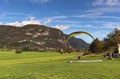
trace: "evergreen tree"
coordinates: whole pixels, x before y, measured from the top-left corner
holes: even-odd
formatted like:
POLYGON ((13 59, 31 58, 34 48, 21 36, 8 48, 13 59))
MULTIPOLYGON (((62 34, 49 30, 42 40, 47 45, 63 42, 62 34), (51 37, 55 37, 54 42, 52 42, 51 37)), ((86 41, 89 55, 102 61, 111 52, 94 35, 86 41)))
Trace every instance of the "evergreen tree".
POLYGON ((97 38, 91 43, 91 44, 89 48, 89 52, 90 51, 94 53, 97 53, 102 51, 103 46, 103 42, 101 41, 97 38))

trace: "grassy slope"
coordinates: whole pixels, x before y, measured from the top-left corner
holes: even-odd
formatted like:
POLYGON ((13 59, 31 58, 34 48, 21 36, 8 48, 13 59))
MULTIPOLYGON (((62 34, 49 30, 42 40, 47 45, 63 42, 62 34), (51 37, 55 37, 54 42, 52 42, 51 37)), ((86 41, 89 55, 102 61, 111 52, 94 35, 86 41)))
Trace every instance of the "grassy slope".
MULTIPOLYGON (((25 53, 18 55, 17 54, 4 52, 5 53, 0 53, 0 79, 120 79, 120 60, 118 59, 116 59, 112 61, 108 60, 104 60, 103 62, 89 63, 66 63, 65 60, 74 58, 77 55, 71 54, 64 54, 50 53, 35 53, 33 52, 29 53, 25 53)), ((92 56, 88 56, 81 58, 84 59, 100 59, 99 55, 98 57, 97 57, 93 55, 92 56)))

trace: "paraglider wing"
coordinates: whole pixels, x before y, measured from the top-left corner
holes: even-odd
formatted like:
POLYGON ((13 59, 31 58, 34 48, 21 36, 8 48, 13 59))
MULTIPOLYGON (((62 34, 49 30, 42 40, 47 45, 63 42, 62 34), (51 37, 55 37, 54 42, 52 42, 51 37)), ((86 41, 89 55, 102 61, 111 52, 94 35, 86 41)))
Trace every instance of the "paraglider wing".
POLYGON ((66 41, 67 41, 72 37, 80 34, 84 34, 90 36, 94 41, 94 37, 90 34, 86 32, 82 31, 76 31, 78 32, 74 32, 70 34, 66 37, 66 41))

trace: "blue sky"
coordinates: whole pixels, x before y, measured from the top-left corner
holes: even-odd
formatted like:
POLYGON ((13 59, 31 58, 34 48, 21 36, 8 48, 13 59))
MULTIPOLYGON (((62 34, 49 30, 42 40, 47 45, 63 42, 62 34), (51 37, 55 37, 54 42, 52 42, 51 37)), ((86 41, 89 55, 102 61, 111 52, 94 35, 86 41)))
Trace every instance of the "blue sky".
MULTIPOLYGON (((19 27, 20 27, 27 24, 37 24, 46 25, 50 27, 55 28, 61 29, 64 33, 69 34, 75 31, 84 31, 88 32, 94 36, 95 38, 99 38, 101 40, 106 37, 107 34, 114 30, 114 28, 116 28, 120 29, 120 0, 0 0, 0 24, 9 25, 15 25, 19 27)), ((89 37, 81 36, 79 36, 83 39, 88 42, 90 42, 92 41, 89 37)))

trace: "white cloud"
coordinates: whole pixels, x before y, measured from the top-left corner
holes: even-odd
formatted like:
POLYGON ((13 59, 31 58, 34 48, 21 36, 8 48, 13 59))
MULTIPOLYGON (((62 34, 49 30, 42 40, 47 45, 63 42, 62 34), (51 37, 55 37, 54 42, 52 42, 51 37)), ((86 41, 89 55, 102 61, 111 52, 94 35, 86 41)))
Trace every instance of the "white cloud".
POLYGON ((112 29, 116 28, 120 29, 120 24, 110 23, 105 23, 107 24, 103 24, 104 28, 112 28, 112 29))
POLYGON ((112 24, 110 23, 115 24, 119 24, 120 22, 118 21, 114 22, 110 21, 103 21, 98 20, 94 21, 92 21, 90 22, 95 23, 99 24, 97 23, 102 24, 112 24))
MULTIPOLYGON (((5 23, 5 25, 19 26, 19 27, 29 24, 33 24, 44 25, 48 25, 54 18, 54 20, 60 18, 66 18, 66 16, 52 16, 54 17, 44 19, 41 21, 37 19, 35 18, 37 17, 29 16, 25 18, 26 19, 20 22, 18 21, 5 23), (42 22, 42 23, 41 24, 41 22, 42 22)), ((62 28, 63 24, 62 26, 61 24, 60 27, 57 27, 60 25, 57 25, 57 26, 54 27, 61 29, 59 28, 63 29, 64 29, 68 28, 66 26, 62 28)))
POLYGON ((120 0, 96 0, 93 4, 93 6, 119 6, 120 4, 120 0))
POLYGON ((2 22, 0 22, 0 25, 2 25, 2 22))
POLYGON ((82 27, 90 28, 94 28, 94 26, 90 24, 88 24, 82 27))
POLYGON ((78 15, 74 17, 83 18, 88 18, 101 19, 116 19, 120 20, 120 17, 118 16, 111 16, 101 15, 104 13, 99 14, 101 13, 96 14, 98 13, 94 14, 96 13, 85 13, 87 14, 78 15))
POLYGON ((104 0, 96 0, 93 4, 93 6, 96 6, 103 5, 104 0))
POLYGON ((116 12, 120 12, 120 8, 118 7, 101 7, 93 9, 92 9, 85 11, 88 12, 95 13, 100 12, 104 12, 102 13, 108 12, 109 13, 110 12, 115 13, 116 12))
POLYGON ((27 18, 26 16, 26 20, 33 20, 37 18, 33 16, 28 16, 27 18))
POLYGON ((46 3, 50 1, 51 0, 31 0, 32 3, 46 3))
POLYGON ((69 28, 69 26, 65 25, 57 25, 52 28, 56 28, 61 30, 65 30, 69 28))
POLYGON ((14 22, 7 23, 4 25, 6 25, 19 26, 19 27, 29 24, 36 24, 40 25, 41 24, 40 21, 35 19, 35 17, 32 17, 30 16, 26 18, 29 20, 24 20, 21 22, 16 21, 14 22))
POLYGON ((41 19, 39 20, 41 20, 43 25, 47 25, 48 24, 52 21, 56 22, 63 22, 61 23, 65 22, 60 20, 62 19, 66 19, 68 16, 61 15, 59 16, 53 16, 41 19), (59 20, 60 21, 58 21, 58 20, 59 20))
POLYGON ((4 24, 7 25, 17 26, 21 27, 22 25, 22 23, 19 23, 17 20, 16 22, 12 22, 4 24))
POLYGON ((24 20, 26 21, 22 21, 22 25, 32 24, 36 24, 40 25, 41 24, 39 20, 24 20))
MULTIPOLYGON (((102 27, 96 27, 96 28, 108 29, 112 29, 116 28, 120 29, 120 22, 118 21, 114 22, 110 21, 90 21, 93 22, 95 24, 97 24, 101 26, 102 27)), ((95 27, 94 27, 94 28, 95 28, 95 27)))
MULTIPOLYGON (((68 26, 76 28, 95 28, 95 26, 91 24, 81 24, 83 25, 79 24, 71 24, 68 26)), ((88 22, 87 21, 87 23, 88 23, 88 22)))
POLYGON ((56 16, 50 17, 48 18, 55 19, 64 19, 68 17, 69 16, 60 15, 62 16, 56 16))
POLYGON ((91 33, 95 38, 100 38, 98 39, 102 40, 111 32, 107 30, 98 30, 96 31, 95 31, 91 33))
POLYGON ((43 25, 47 25, 48 24, 53 20, 51 19, 49 19, 45 21, 44 20, 43 25))
POLYGON ((111 6, 118 6, 120 3, 120 1, 118 0, 107 0, 106 3, 106 5, 111 6))
POLYGON ((120 9, 117 7, 100 7, 98 8, 85 11, 85 13, 80 15, 72 16, 75 17, 82 18, 86 18, 99 19, 115 19, 120 20, 120 17, 117 15, 104 15, 107 13, 115 13, 120 12, 120 9))
POLYGON ((46 20, 50 19, 54 20, 59 19, 64 19, 68 17, 68 16, 61 15, 59 16, 54 16, 41 19, 41 20, 45 20, 48 19, 46 20))
MULTIPOLYGON (((73 20, 56 20, 53 22, 66 23, 66 24, 78 24, 78 23, 86 23, 86 22, 82 22, 82 21, 73 21, 73 20)), ((76 16, 75 16, 76 17, 76 16)), ((87 23, 88 23, 88 22, 87 23)))
POLYGON ((76 16, 74 17, 79 17, 82 18, 80 17, 89 18, 97 18, 97 17, 102 15, 104 13, 102 12, 98 11, 100 12, 88 12, 88 13, 76 16))
POLYGON ((119 9, 120 5, 120 0, 95 0, 97 1, 93 2, 93 6, 95 6, 94 9, 87 10, 86 12, 97 13, 95 12, 100 12, 107 13, 105 12, 109 13, 113 13, 120 12, 120 7, 119 9), (96 8, 96 6, 97 6, 97 7, 96 8))
POLYGON ((40 25, 41 24, 39 20, 36 19, 36 17, 30 16, 29 16, 25 18, 27 19, 22 21, 22 25, 32 24, 36 24, 40 25))
POLYGON ((1 14, 6 15, 27 15, 27 13, 17 12, 4 12, 1 14))
POLYGON ((1 17, 4 17, 6 15, 2 13, 3 14, 0 14, 1 17))

